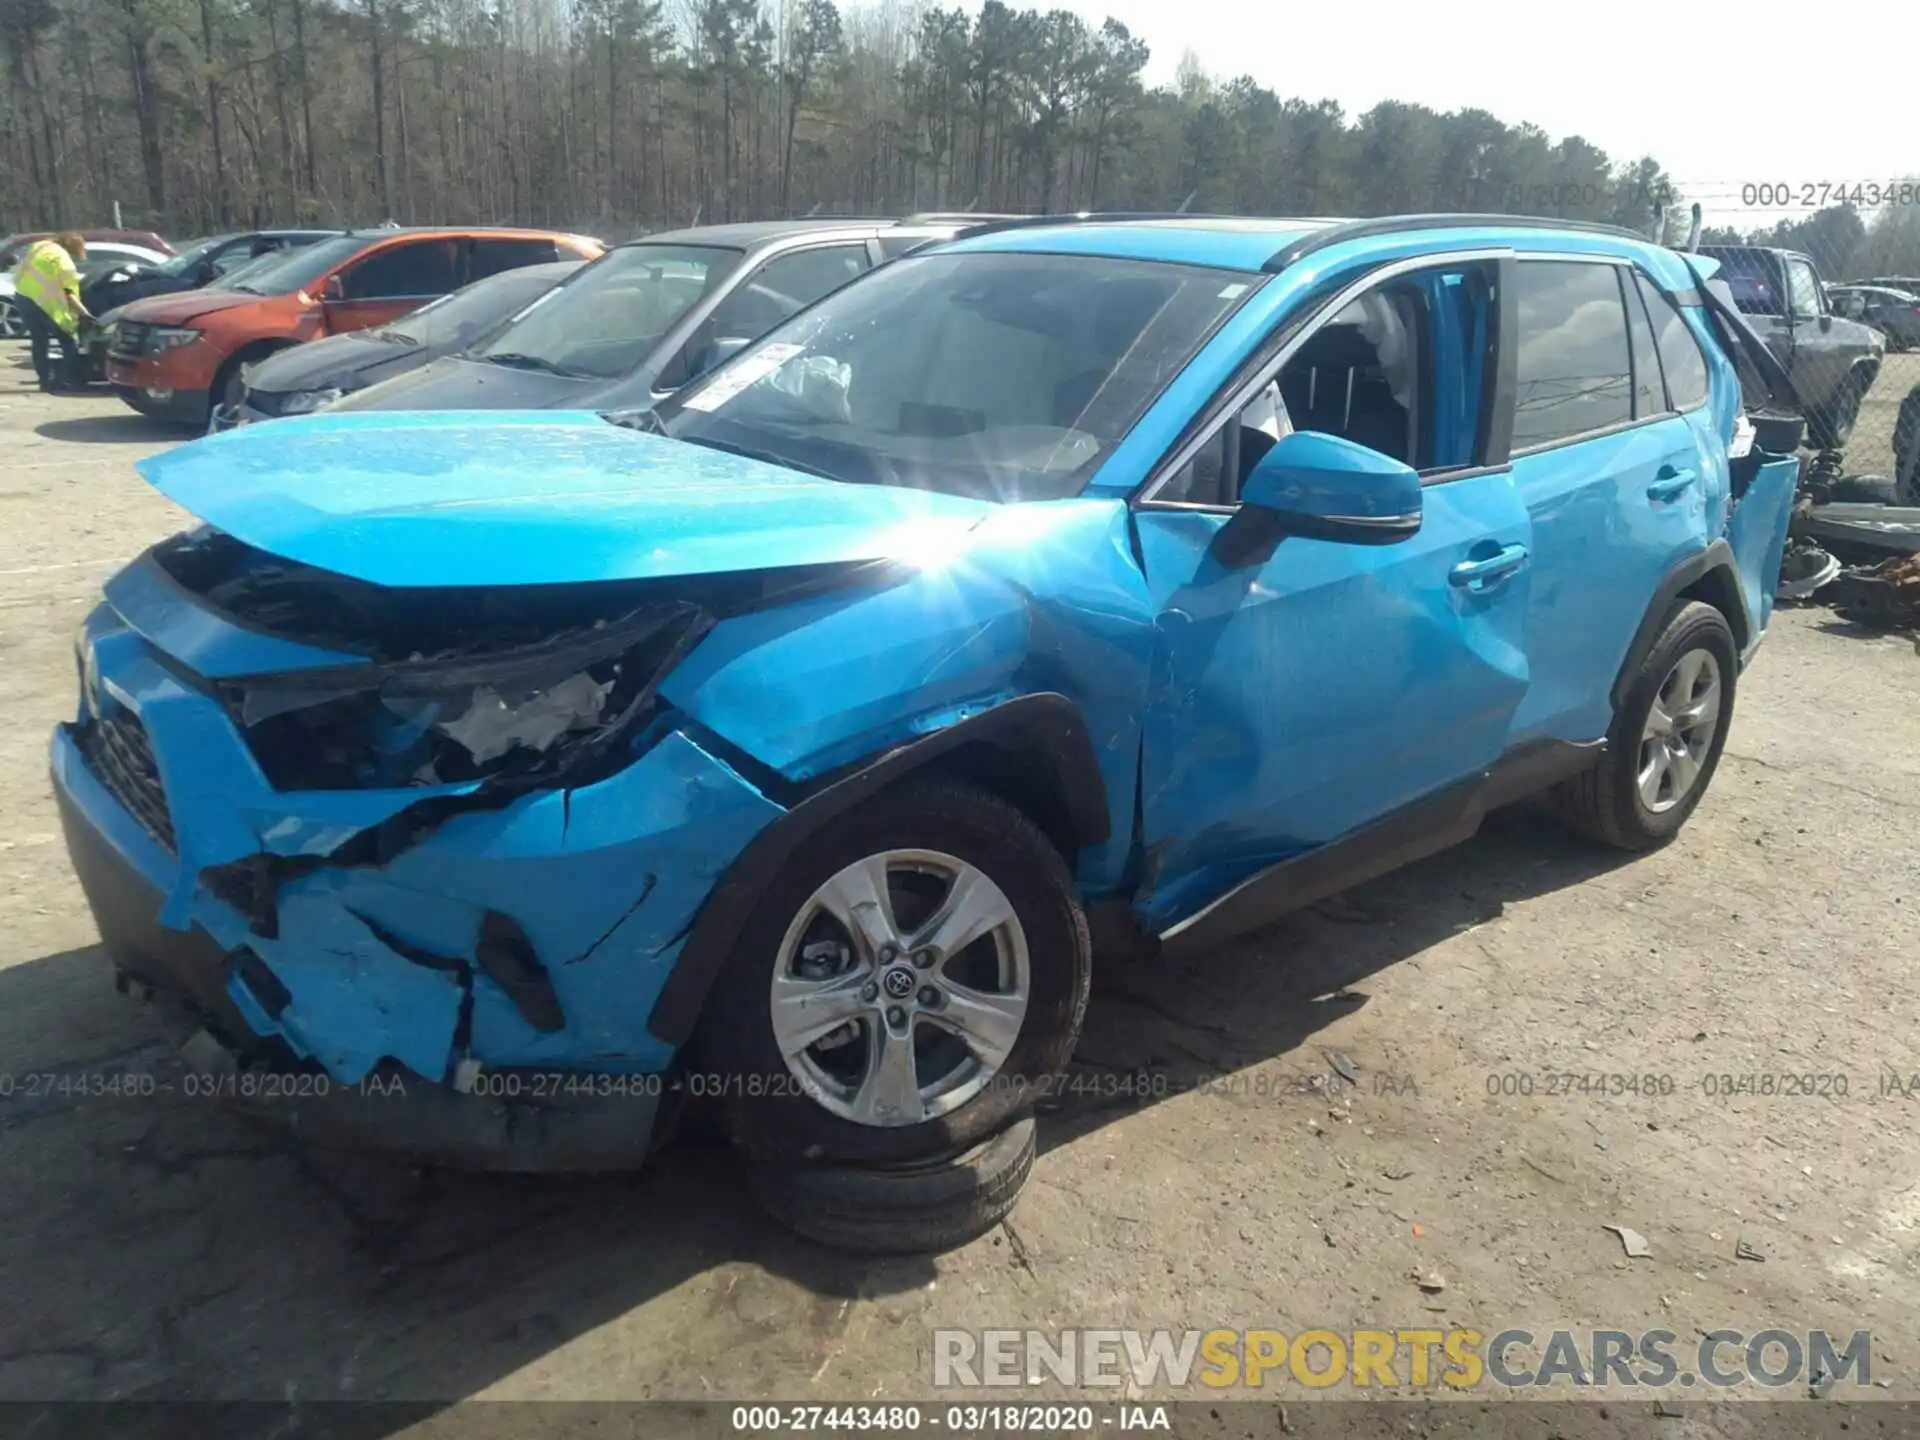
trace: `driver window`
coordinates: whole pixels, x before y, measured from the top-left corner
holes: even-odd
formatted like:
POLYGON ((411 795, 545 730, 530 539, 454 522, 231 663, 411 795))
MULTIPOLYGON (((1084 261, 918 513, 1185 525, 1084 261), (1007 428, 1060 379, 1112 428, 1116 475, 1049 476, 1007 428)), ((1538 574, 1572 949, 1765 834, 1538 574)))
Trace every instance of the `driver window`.
POLYGON ((1154 497, 1161 501, 1216 506, 1236 504, 1241 484, 1278 440, 1294 430, 1336 434, 1431 474, 1474 464, 1479 454, 1483 387, 1492 370, 1486 362, 1496 307, 1492 267, 1476 265, 1435 269, 1399 277, 1354 300, 1319 325, 1279 371, 1154 497))
POLYGON ((1788 259, 1787 266, 1790 312, 1794 319, 1809 319, 1818 317, 1822 309, 1819 283, 1810 263, 1803 260, 1788 259))

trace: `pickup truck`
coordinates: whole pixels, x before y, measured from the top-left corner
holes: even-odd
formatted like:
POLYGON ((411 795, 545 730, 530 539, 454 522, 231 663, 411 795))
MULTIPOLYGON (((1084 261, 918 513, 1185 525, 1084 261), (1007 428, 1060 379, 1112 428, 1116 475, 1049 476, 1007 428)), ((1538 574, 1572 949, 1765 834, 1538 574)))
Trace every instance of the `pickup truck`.
POLYGON ((1885 338, 1873 327, 1832 314, 1823 280, 1811 258, 1799 252, 1745 245, 1700 245, 1697 253, 1718 260, 1736 305, 1787 371, 1808 418, 1808 444, 1823 450, 1842 450, 1850 437, 1863 400, 1877 377, 1885 351, 1885 338))

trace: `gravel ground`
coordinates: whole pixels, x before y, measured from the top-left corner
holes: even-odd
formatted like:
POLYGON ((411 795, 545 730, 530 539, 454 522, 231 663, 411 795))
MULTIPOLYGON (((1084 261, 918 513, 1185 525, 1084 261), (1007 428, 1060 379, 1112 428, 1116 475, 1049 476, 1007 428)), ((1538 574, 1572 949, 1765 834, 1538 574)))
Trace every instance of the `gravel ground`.
POLYGON ((290 1153, 199 1100, 26 1093, 20 1076, 175 1072, 152 1013, 115 994, 60 840, 45 773, 45 733, 71 707, 73 630, 109 570, 183 518, 136 479, 130 462, 176 440, 105 398, 42 398, 0 357, 0 802, 14 818, 0 838, 0 1065, 14 1077, 0 1119, 0 1398, 737 1398, 858 1400, 930 1397, 933 1326, 1329 1326, 1616 1327, 1872 1330, 1881 1395, 1912 1399, 1920 1347, 1920 1103, 1885 1081, 1920 1073, 1913 967, 1920 843, 1920 660, 1908 642, 1854 633, 1818 609, 1783 613, 1749 675, 1714 791, 1676 844, 1637 861, 1587 848, 1525 812, 1496 816, 1479 839, 1189 965, 1103 971, 1079 1056, 1086 1076, 1144 1068, 1166 1080, 1162 1099, 1071 1095, 1042 1125, 1042 1158, 1009 1225, 942 1258, 857 1262, 789 1239, 758 1217, 726 1152, 695 1139, 636 1177, 548 1180, 449 1175, 290 1153), (1843 1094, 1709 1096, 1705 1076, 1786 1073, 1846 1077, 1843 1094), (1656 1077, 1637 1094, 1543 1093, 1559 1073, 1656 1077), (1653 1253, 1629 1261, 1608 1224, 1637 1229, 1653 1253), (1357 1087, 1332 1087, 1333 1051, 1360 1076, 1357 1087), (1744 1237, 1766 1260, 1734 1258, 1744 1237))

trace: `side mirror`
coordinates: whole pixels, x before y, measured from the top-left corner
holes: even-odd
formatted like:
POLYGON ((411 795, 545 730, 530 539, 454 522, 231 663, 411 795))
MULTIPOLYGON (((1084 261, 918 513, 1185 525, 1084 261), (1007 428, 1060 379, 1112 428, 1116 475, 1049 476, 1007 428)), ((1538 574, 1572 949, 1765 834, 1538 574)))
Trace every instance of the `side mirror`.
POLYGON ((344 284, 340 276, 334 276, 327 279, 324 285, 322 295, 323 300, 327 302, 337 302, 346 300, 344 284))
POLYGON ((194 272, 194 280, 196 285, 201 286, 207 285, 217 278, 219 273, 211 260, 203 259, 196 264, 194 272))
POLYGON ((1241 487, 1241 504, 1272 518, 1281 533, 1348 544, 1391 544, 1415 534, 1422 524, 1423 496, 1418 472, 1401 462, 1339 436, 1306 431, 1287 434, 1263 456, 1241 487))

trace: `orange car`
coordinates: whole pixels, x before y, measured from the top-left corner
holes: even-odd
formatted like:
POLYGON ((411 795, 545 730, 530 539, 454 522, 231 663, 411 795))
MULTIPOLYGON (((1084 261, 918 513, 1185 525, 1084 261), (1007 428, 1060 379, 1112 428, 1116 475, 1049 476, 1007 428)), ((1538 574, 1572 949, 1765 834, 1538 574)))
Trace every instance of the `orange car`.
POLYGON ((350 232, 246 266, 206 288, 133 302, 108 318, 107 378, 134 410, 156 418, 205 426, 215 405, 237 404, 242 390, 241 367, 280 349, 325 336, 384 324, 474 280, 526 265, 601 254, 604 246, 595 239, 552 231, 483 227, 422 227, 350 232))

